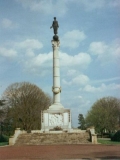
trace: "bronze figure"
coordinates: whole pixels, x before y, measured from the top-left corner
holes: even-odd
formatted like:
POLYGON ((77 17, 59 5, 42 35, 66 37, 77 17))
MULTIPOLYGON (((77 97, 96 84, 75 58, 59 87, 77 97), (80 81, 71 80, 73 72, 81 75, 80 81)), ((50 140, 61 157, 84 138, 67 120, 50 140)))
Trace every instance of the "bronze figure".
POLYGON ((53 28, 55 36, 57 34, 58 28, 59 27, 58 22, 56 19, 56 17, 54 17, 54 20, 51 27, 49 28, 53 28))

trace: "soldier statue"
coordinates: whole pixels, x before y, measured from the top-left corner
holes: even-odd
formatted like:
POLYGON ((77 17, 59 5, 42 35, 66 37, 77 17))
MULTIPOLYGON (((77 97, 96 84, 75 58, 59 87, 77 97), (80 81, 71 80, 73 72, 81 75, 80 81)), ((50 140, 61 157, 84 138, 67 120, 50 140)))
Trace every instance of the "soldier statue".
POLYGON ((57 22, 56 17, 54 17, 54 20, 51 27, 49 28, 53 28, 55 36, 57 34, 58 26, 59 28, 58 21, 57 22))

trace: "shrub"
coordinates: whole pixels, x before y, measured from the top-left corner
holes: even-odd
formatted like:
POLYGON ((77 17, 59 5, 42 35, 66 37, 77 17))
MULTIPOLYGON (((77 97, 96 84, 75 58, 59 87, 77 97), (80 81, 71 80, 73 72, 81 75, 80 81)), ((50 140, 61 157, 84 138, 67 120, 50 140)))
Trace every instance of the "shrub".
POLYGON ((110 133, 109 136, 110 139, 111 137, 111 141, 112 139, 115 134, 116 133, 110 133))
POLYGON ((9 141, 9 137, 5 135, 1 135, 0 138, 0 142, 8 142, 9 141))
POLYGON ((62 130, 62 128, 58 126, 54 127, 54 130, 59 131, 57 130, 62 130))
POLYGON ((112 141, 116 141, 120 142, 120 130, 118 130, 113 136, 112 138, 111 136, 111 139, 112 141))

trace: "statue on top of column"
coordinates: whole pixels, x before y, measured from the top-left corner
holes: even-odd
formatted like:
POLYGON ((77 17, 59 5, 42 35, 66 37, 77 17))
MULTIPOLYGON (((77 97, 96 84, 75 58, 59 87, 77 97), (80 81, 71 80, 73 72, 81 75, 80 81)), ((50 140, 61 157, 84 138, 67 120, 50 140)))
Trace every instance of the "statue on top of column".
POLYGON ((58 24, 58 20, 57 22, 56 17, 54 17, 54 20, 51 27, 49 28, 53 28, 54 33, 53 40, 58 41, 59 41, 59 37, 57 36, 59 25, 58 24))
POLYGON ((55 36, 57 33, 57 31, 59 27, 58 22, 56 19, 56 17, 54 17, 54 20, 51 27, 49 28, 53 28, 55 36))

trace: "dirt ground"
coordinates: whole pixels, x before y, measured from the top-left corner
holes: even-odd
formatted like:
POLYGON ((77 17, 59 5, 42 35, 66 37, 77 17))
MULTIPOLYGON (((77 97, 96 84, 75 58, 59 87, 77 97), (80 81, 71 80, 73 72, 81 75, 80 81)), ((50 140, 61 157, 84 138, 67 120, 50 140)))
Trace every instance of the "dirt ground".
POLYGON ((72 160, 89 159, 93 159, 91 160, 97 159, 95 160, 104 159, 108 159, 113 160, 118 159, 120 160, 120 145, 102 145, 96 144, 98 145, 86 144, 81 144, 77 145, 48 145, 30 146, 8 146, 0 147, 0 160, 72 160))

